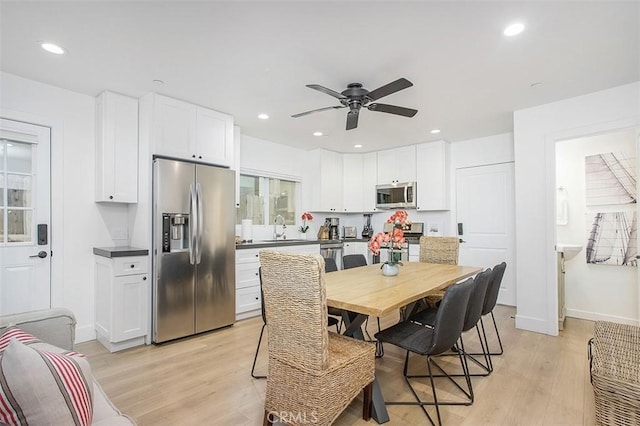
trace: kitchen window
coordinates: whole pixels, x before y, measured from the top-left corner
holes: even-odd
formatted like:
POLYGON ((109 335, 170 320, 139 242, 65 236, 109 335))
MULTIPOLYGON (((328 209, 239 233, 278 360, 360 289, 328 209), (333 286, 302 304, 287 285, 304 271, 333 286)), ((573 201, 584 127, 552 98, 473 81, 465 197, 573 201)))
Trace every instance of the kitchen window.
POLYGON ((240 224, 242 219, 251 219, 254 225, 268 225, 273 224, 277 214, 283 217, 287 225, 295 225, 296 221, 296 213, 298 182, 276 178, 258 176, 246 175, 240 174, 240 205, 237 211, 236 223, 240 224))

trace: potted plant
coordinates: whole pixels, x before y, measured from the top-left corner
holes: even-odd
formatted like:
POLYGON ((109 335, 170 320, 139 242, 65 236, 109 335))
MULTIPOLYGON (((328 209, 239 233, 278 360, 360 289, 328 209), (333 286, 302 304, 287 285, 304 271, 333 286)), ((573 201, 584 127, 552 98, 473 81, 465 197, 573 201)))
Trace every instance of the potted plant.
POLYGON ((302 221, 303 219, 303 224, 299 227, 300 237, 302 239, 306 239, 307 237, 307 231, 309 230, 309 226, 306 222, 313 220, 313 215, 309 212, 304 212, 301 217, 302 221))
POLYGON ((405 224, 408 223, 408 213, 403 210, 399 210, 390 216, 386 223, 393 223, 392 229, 386 233, 379 232, 372 237, 369 243, 369 250, 375 255, 379 255, 381 249, 384 243, 388 252, 388 260, 381 265, 383 275, 390 276, 394 276, 398 274, 401 256, 401 248, 406 242, 403 229, 405 224))

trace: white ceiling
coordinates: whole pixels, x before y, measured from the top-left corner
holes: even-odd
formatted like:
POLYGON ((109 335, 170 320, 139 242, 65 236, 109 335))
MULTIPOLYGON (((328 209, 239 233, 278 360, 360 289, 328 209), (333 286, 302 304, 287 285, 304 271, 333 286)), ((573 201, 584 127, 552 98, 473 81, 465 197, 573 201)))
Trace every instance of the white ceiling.
POLYGON ((0 69, 7 72, 93 96, 106 89, 138 97, 151 90, 232 114, 244 134, 305 149, 321 146, 339 152, 355 152, 353 145, 361 142, 363 152, 439 139, 457 141, 513 131, 512 111, 640 80, 640 3, 636 1, 472 2, 394 1, 210 2, 111 1, 61 2, 1 1, 0 6, 0 69), (360 82, 370 91, 403 76, 415 85, 378 101, 420 110, 413 119, 362 109, 357 130, 345 131, 346 109, 330 110, 295 119, 290 117, 294 113, 339 104, 335 98, 304 87, 314 82, 340 92, 351 82, 360 82), (506 25, 519 19, 527 26, 521 35, 508 39, 501 34, 506 25), (55 41, 69 52, 59 57, 41 50, 38 41, 55 41), (433 127, 443 130, 438 136, 428 133, 433 127), (263 112, 272 117, 265 121, 256 117, 263 112), (312 137, 314 131, 323 131, 327 136, 312 137), (155 78, 166 82, 162 87, 152 82, 155 78))

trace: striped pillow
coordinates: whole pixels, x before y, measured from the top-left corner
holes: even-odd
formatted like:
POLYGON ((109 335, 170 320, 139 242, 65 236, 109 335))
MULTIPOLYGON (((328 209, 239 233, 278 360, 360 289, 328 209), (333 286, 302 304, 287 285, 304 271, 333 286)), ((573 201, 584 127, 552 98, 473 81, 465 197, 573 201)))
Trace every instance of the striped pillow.
POLYGON ((10 425, 55 425, 91 425, 93 412, 93 382, 89 364, 85 358, 76 353, 61 354, 42 350, 26 345, 15 338, 8 344, 0 361, 0 421, 10 425))
POLYGON ((14 326, 12 326, 5 329, 3 333, 0 336, 0 356, 9 344, 12 339, 15 339, 25 344, 31 344, 41 342, 36 337, 14 326))

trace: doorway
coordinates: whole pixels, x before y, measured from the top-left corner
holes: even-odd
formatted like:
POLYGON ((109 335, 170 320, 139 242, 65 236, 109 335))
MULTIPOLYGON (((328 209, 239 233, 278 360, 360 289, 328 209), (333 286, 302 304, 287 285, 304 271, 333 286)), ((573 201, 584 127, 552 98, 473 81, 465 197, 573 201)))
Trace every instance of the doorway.
POLYGON ((498 297, 498 303, 512 306, 516 306, 515 263, 515 212, 514 189, 514 162, 503 163, 456 169, 456 208, 459 236, 463 241, 460 245, 459 264, 481 266, 487 268, 505 261, 507 266, 498 297))
POLYGON ((51 224, 50 128, 6 119, 0 119, 0 315, 5 315, 51 307, 51 252, 50 248, 51 224))
POLYGON ((564 273, 564 291, 559 291, 559 312, 565 312, 566 316, 590 320, 604 320, 637 325, 639 315, 638 304, 639 300, 637 262, 637 156, 637 128, 629 128, 605 133, 556 141, 555 145, 556 177, 556 244, 568 244, 581 247, 581 251, 563 262, 563 266, 558 266, 559 273, 564 273))

